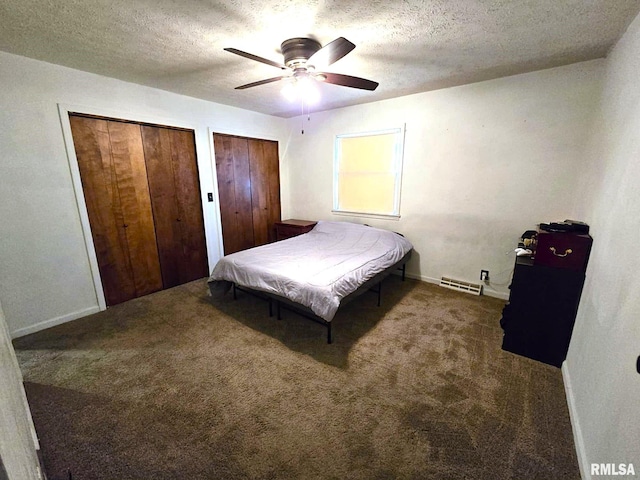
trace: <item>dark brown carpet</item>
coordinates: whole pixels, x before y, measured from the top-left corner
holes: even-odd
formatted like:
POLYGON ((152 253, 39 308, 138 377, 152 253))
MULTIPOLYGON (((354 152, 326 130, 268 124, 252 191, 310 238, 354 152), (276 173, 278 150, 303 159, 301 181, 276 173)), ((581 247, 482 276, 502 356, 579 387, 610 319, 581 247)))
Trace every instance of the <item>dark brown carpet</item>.
POLYGON ((69 468, 75 480, 128 479, 580 479, 560 370, 501 351, 500 313, 504 302, 447 290, 436 286, 393 276, 384 282, 382 307, 375 307, 375 294, 366 294, 343 308, 334 319, 334 345, 326 345, 324 327, 285 310, 281 321, 268 317, 267 303, 247 294, 215 300, 208 298, 205 280, 201 280, 122 304, 100 313, 14 341, 50 480, 64 479, 69 468))

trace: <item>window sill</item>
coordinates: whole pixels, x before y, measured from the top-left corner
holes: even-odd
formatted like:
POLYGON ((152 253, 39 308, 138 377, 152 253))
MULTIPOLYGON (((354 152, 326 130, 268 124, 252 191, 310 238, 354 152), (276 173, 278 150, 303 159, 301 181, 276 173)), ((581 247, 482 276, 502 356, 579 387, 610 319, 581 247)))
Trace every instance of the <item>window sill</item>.
POLYGON ((381 214, 354 212, 335 210, 331 210, 333 215, 345 216, 356 217, 368 218, 388 220, 398 221, 400 219, 400 215, 381 214))

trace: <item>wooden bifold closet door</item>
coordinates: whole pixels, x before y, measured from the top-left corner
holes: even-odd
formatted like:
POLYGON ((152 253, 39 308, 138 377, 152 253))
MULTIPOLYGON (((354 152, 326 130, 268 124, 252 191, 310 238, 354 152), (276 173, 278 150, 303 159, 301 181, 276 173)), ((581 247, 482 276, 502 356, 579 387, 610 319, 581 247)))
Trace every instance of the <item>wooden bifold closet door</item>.
POLYGON ((279 172, 278 143, 273 141, 241 137, 215 133, 213 134, 223 240, 225 255, 275 241, 275 224, 281 217, 279 172))
POLYGON ((91 231, 107 305, 112 305, 156 291, 207 276, 207 257, 193 132, 162 127, 141 125, 135 123, 70 114, 70 121, 91 231))
POLYGON ((207 260, 200 195, 200 187, 195 152, 193 132, 147 126, 141 126, 144 147, 151 201, 155 223, 156 235, 164 288, 168 288, 207 276, 207 260))

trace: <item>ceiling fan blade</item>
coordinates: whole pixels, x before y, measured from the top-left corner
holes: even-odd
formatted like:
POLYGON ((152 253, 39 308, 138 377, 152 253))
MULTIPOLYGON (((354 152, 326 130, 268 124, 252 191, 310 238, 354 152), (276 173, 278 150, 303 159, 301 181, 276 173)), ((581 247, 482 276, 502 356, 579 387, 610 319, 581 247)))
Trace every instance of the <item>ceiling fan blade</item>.
POLYGON ((254 82, 236 87, 234 88, 237 89, 244 89, 253 87, 278 81, 289 77, 281 76, 277 76, 279 77, 275 77, 259 81, 254 82))
POLYGON ((236 54, 240 56, 273 66, 284 70, 288 68, 281 64, 274 61, 245 52, 234 48, 224 48, 225 51, 236 54))
POLYGON ((325 78, 324 82, 338 85, 372 91, 378 87, 379 83, 362 78, 342 74, 322 72, 318 72, 315 76, 322 76, 325 78))
POLYGON ((340 37, 327 44, 315 53, 309 58, 308 63, 321 68, 332 64, 346 55, 354 49, 356 45, 343 37, 340 37))

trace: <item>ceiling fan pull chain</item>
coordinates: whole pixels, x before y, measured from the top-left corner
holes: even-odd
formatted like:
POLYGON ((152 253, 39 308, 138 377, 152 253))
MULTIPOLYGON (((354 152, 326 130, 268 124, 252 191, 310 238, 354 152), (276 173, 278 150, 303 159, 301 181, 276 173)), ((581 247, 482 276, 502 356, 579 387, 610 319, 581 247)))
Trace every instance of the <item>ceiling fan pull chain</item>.
POLYGON ((302 97, 301 100, 301 134, 304 134, 304 97, 302 97))

